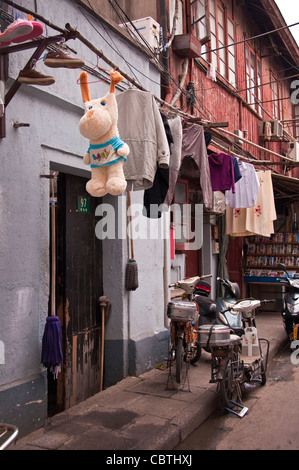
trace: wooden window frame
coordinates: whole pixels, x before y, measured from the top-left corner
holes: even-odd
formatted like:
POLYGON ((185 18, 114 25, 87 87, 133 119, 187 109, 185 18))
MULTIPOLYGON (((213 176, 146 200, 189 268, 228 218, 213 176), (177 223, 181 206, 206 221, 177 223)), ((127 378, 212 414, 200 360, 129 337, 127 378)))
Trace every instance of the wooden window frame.
POLYGON ((277 81, 277 77, 271 71, 270 77, 271 85, 271 96, 273 101, 272 106, 272 110, 273 118, 276 120, 280 120, 283 118, 282 99, 282 85, 281 83, 277 81), (276 93, 275 90, 275 86, 276 88, 276 93))
POLYGON ((262 100, 262 83, 261 76, 262 78, 261 67, 261 60, 258 55, 253 48, 249 43, 245 43, 244 56, 245 54, 245 66, 246 88, 247 88, 246 95, 246 100, 251 107, 256 112, 260 115, 262 114, 261 104, 262 100), (254 59, 254 64, 253 69, 254 73, 254 77, 251 76, 252 68, 252 55, 254 59), (248 65, 249 69, 246 69, 248 65), (248 50, 248 55, 246 54, 248 50))
MULTIPOLYGON (((236 27, 234 21, 220 0, 214 0, 215 8, 215 16, 212 14, 211 9, 210 0, 200 0, 200 3, 205 6, 206 24, 206 36, 203 38, 198 38, 203 46, 202 50, 208 52, 205 56, 207 61, 215 66, 215 68, 220 75, 224 78, 236 89, 236 80, 237 74, 236 61, 236 48, 233 44, 233 53, 231 54, 234 58, 234 69, 231 68, 229 59, 231 51, 229 47, 212 52, 211 51, 220 47, 229 45, 229 36, 235 43, 235 37, 236 27), (229 29, 228 24, 229 20, 233 27, 233 38, 229 34, 229 29), (212 18, 215 18, 215 33, 211 28, 212 18), (223 27, 223 41, 220 42, 220 27, 223 27), (222 24, 220 23, 219 12, 221 10, 223 19, 222 24), (234 80, 231 80, 230 70, 232 71, 234 80), (212 35, 215 39, 212 44, 212 35)), ((192 5, 196 0, 189 0, 186 5, 187 32, 190 32, 194 34, 192 14, 192 5)), ((203 17, 203 16, 197 20, 198 23, 203 17)))
POLYGON ((194 24, 200 22, 204 18, 205 18, 205 22, 206 34, 204 37, 200 37, 198 38, 203 46, 205 44, 210 40, 210 31, 209 8, 209 0, 190 0, 187 3, 186 12, 187 10, 186 18, 187 16, 187 32, 191 32, 193 35, 197 37, 196 32, 195 34, 194 24), (201 17, 197 19, 193 22, 192 11, 192 5, 197 2, 198 2, 202 4, 204 8, 205 12, 205 14, 201 17))

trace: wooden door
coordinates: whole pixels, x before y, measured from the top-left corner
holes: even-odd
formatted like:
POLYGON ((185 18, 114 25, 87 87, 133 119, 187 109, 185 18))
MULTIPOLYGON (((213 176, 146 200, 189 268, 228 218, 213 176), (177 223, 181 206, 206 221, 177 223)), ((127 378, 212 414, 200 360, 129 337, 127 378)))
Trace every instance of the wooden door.
POLYGON ((58 256, 57 263, 57 295, 58 313, 63 324, 64 342, 64 364, 57 392, 57 401, 64 404, 64 408, 68 408, 100 391, 101 337, 101 318, 98 300, 102 293, 102 244, 95 234, 96 221, 95 216, 95 208, 102 200, 90 196, 85 189, 86 179, 72 175, 60 174, 58 178, 57 207, 57 252, 58 256))
POLYGON ((227 265, 229 274, 229 280, 232 282, 237 282, 240 287, 241 297, 244 296, 244 282, 243 251, 243 237, 238 237, 232 238, 231 236, 229 243, 226 257, 227 261, 227 265))

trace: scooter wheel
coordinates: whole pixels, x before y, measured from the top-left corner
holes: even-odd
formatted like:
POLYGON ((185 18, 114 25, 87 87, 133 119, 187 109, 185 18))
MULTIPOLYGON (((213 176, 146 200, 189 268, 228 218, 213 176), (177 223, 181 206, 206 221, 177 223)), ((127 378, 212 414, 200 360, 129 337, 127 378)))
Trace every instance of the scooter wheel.
POLYGON ((190 364, 194 364, 200 359, 201 355, 201 348, 198 343, 199 342, 195 342, 192 349, 192 353, 190 359, 190 364))

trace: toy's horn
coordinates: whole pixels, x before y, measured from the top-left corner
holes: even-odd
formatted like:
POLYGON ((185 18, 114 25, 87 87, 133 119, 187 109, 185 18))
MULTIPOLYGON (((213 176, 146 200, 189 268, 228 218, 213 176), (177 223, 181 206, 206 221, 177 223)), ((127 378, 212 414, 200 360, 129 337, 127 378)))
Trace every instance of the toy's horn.
POLYGON ((124 77, 117 71, 110 71, 111 82, 110 87, 110 93, 115 93, 115 85, 121 81, 122 81, 124 77))
POLYGON ((90 101, 89 87, 88 84, 88 76, 87 72, 83 71, 80 74, 79 79, 81 87, 81 91, 83 100, 83 102, 90 101))

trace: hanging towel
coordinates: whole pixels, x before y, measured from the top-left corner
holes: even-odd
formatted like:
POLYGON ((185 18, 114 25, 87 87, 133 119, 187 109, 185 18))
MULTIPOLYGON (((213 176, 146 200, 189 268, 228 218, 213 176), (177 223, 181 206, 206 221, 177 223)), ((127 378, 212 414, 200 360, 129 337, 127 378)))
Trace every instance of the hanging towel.
POLYGON ((258 172, 257 174, 260 186, 256 206, 249 208, 232 208, 228 206, 226 208, 226 230, 228 235, 235 236, 240 236, 261 235, 269 238, 273 232, 274 234, 274 220, 276 220, 276 213, 273 188, 271 174, 271 170, 258 172))
POLYGON ((265 140, 270 140, 272 136, 272 129, 271 122, 267 121, 264 124, 265 128, 264 126, 264 132, 265 140))
POLYGON ((161 115, 157 104, 153 95, 149 92, 145 92, 134 89, 129 89, 124 92, 120 93, 116 96, 118 107, 118 126, 120 137, 130 146, 130 156, 124 164, 124 172, 127 183, 127 190, 144 190, 152 187, 156 173, 157 165, 161 168, 168 168, 170 155, 168 143, 161 115))
POLYGON ((234 176, 233 161, 231 156, 224 153, 211 153, 208 158, 209 162, 211 178, 211 182, 213 191, 223 191, 231 189, 234 194, 235 190, 235 181, 234 176))
POLYGON ((217 81, 216 72, 216 70, 213 64, 208 64, 208 67, 206 77, 211 80, 215 82, 217 81))
POLYGON ((249 208, 255 206, 257 202, 258 194, 260 185, 257 174, 253 165, 249 163, 240 161, 236 159, 242 178, 238 180, 235 184, 235 191, 234 195, 231 190, 226 191, 226 204, 233 208, 249 208))

